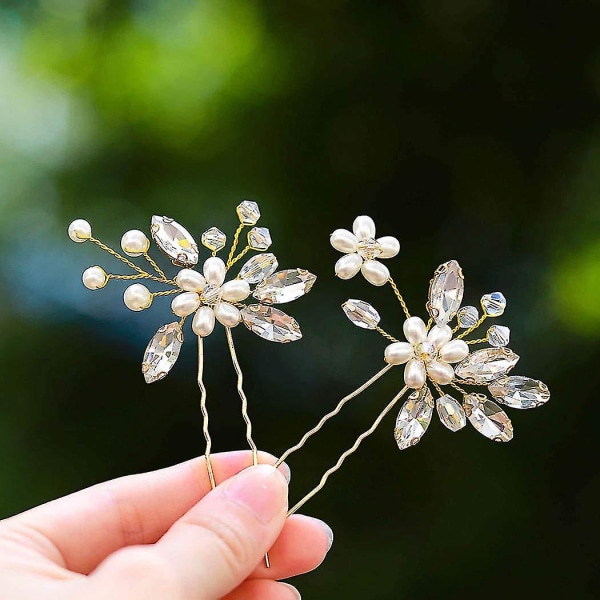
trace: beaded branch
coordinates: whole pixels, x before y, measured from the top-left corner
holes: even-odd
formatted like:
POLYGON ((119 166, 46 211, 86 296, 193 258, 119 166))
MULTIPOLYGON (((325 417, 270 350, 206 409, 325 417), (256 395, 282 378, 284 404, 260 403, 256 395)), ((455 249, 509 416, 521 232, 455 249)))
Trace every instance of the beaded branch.
POLYGON ((510 339, 510 328, 500 325, 491 325, 482 339, 465 339, 481 327, 487 319, 502 316, 506 306, 505 297, 499 292, 485 294, 480 300, 482 315, 475 306, 461 306, 464 289, 464 277, 458 262, 451 260, 439 266, 431 280, 426 308, 429 316, 427 323, 418 316, 411 316, 405 301, 388 269, 379 259, 393 258, 400 250, 399 240, 390 236, 377 239, 374 221, 366 216, 358 216, 353 225, 353 232, 338 228, 331 236, 331 245, 345 254, 335 264, 335 275, 344 280, 352 278, 360 271, 368 282, 376 286, 390 285, 405 315, 403 330, 405 341, 401 341, 380 327, 380 314, 365 300, 350 299, 341 306, 349 320, 360 328, 376 331, 391 343, 384 350, 384 367, 356 390, 345 397, 292 447, 285 451, 275 464, 279 465, 297 451, 350 401, 358 396, 396 366, 404 365, 404 386, 381 412, 369 429, 359 436, 352 447, 342 454, 334 466, 325 472, 317 486, 289 510, 292 515, 324 487, 330 475, 340 469, 346 458, 356 451, 364 439, 371 435, 407 392, 411 392, 401 408, 396 421, 394 436, 400 451, 412 447, 420 441, 431 422, 435 407, 442 424, 454 433, 465 427, 468 420, 479 433, 493 441, 508 442, 513 438, 513 426, 507 414, 484 394, 466 391, 462 386, 487 386, 490 395, 499 403, 515 409, 531 409, 545 404, 550 398, 548 387, 540 381, 520 376, 507 376, 520 357, 507 347, 510 339), (442 388, 448 386, 463 396, 460 401, 442 388), (431 384, 438 396, 435 402, 427 381, 431 384), (490 345, 471 351, 472 346, 490 345))

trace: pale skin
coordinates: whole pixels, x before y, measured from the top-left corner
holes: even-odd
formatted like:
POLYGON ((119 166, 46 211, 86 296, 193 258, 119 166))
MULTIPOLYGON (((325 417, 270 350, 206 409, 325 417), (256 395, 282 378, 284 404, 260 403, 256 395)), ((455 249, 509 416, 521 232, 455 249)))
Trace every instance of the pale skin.
POLYGON ((294 587, 279 581, 314 569, 323 561, 332 543, 331 530, 322 521, 301 515, 287 517, 289 471, 284 464, 278 471, 268 464, 276 462, 272 456, 260 453, 260 466, 246 468, 252 461, 248 451, 212 455, 212 462, 218 487, 211 491, 203 457, 162 470, 109 481, 46 504, 0 522, 0 587, 3 597, 19 600, 198 600, 296 600, 301 596, 294 587), (263 556, 268 550, 272 566, 265 568, 263 556))

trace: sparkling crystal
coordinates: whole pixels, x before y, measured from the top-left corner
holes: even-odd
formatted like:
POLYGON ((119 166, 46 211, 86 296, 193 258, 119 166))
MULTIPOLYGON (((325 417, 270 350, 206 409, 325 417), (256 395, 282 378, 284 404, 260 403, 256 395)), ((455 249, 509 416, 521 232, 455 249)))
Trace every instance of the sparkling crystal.
POLYGON ((427 341, 421 343, 417 345, 416 349, 416 353, 421 356, 421 357, 426 364, 437 358, 438 352, 434 345, 427 341))
POLYGON ((207 305, 212 305, 219 301, 221 297, 221 287, 211 284, 207 284, 203 289, 201 293, 201 298, 202 304, 207 305))
POLYGON ((357 251, 360 256, 366 260, 370 260, 378 258, 383 253, 383 249, 378 241, 372 238, 360 241, 358 245, 357 251))
POLYGON ((511 421, 504 411, 495 403, 488 399, 485 395, 479 394, 471 394, 464 397, 464 405, 465 411, 469 420, 476 430, 486 437, 494 441, 503 442, 509 442, 513 437, 513 429, 511 421))
POLYGON ((162 325, 150 341, 146 349, 142 365, 142 372, 147 383, 151 383, 164 378, 169 372, 175 363, 179 355, 183 342, 183 334, 178 322, 162 325))
POLYGON ((491 346, 498 347, 503 347, 508 345, 510 341, 510 329, 505 326, 493 325, 488 329, 487 336, 488 341, 491 346))
POLYGON ((204 232, 201 239, 202 245, 212 251, 218 251, 225 247, 226 243, 226 235, 222 231, 215 227, 211 227, 211 228, 204 232))
POLYGON ((428 312, 438 325, 445 325, 455 316, 461 304, 464 290, 464 281, 461 268, 457 261, 452 260, 439 266, 435 273, 430 285, 429 298, 427 305, 428 312))
POLYGON ((198 264, 198 247, 194 240, 187 230, 172 219, 155 215, 152 217, 151 226, 151 233, 154 240, 158 247, 171 259, 174 264, 184 267, 190 267, 198 264))
POLYGON ((316 280, 316 276, 304 269, 291 269, 278 272, 265 279, 254 291, 253 296, 261 302, 269 304, 280 304, 289 302, 295 300, 310 291, 316 280))
POLYGON ((269 248, 272 243, 271 235, 268 229, 264 227, 254 227, 249 231, 248 236, 248 243, 250 247, 254 250, 263 251, 269 248))
POLYGON ((250 305, 241 310, 242 319, 247 328, 260 337, 273 342, 284 343, 292 342, 301 339, 302 335, 297 321, 282 311, 272 307, 258 304, 256 305, 250 305))
POLYGON ((515 366, 519 359, 518 355, 508 348, 484 348, 471 354, 458 365, 455 369, 456 376, 468 383, 479 385, 486 385, 491 383, 496 379, 506 374, 515 366))
POLYGON ((458 310, 457 317, 459 326, 464 329, 469 328, 473 326, 478 322, 479 318, 479 312, 477 308, 473 306, 464 306, 458 310))
POLYGON ((238 277, 247 281, 251 284, 257 284, 274 273, 278 266, 278 262, 274 254, 266 253, 267 254, 256 255, 246 262, 241 269, 238 277))
POLYGON ((506 307, 506 300, 503 294, 499 292, 496 292, 484 295, 481 299, 481 304, 485 314, 491 317, 497 317, 503 314, 506 307))
POLYGON ((357 326, 366 329, 376 329, 380 320, 380 315, 370 304, 364 301, 356 299, 349 299, 341 306, 350 321, 357 326))
POLYGON ((419 390, 414 391, 409 397, 402 407, 397 417, 394 434, 398 447, 402 450, 408 448, 417 444, 425 433, 431 421, 434 405, 432 395, 426 385, 419 390))
POLYGON ((464 410, 460 403, 450 395, 445 395, 439 398, 438 398, 436 403, 438 415, 442 423, 451 431, 455 432, 463 428, 466 424, 466 415, 464 410))
POLYGON ((547 386, 543 382, 529 378, 520 376, 512 376, 508 377, 502 377, 493 382, 488 388, 492 396, 499 402, 512 408, 523 409, 535 408, 547 402, 550 397, 550 392, 547 386))
POLYGON ((241 223, 245 225, 255 225, 258 221, 260 217, 260 211, 257 203, 253 201, 244 200, 237 206, 236 211, 241 223))

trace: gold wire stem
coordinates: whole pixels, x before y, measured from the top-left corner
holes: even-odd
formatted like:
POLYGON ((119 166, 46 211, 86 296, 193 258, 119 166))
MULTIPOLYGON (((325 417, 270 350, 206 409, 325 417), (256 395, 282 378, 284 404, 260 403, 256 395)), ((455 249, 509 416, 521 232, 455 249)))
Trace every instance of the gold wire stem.
POLYGON ((382 336, 392 342, 397 342, 400 340, 398 340, 394 337, 381 328, 382 327, 377 326, 376 329, 382 336))
POLYGON ((475 344, 484 343, 488 342, 488 337, 474 340, 467 340, 466 343, 470 345, 475 344))
POLYGON ((432 380, 430 380, 434 387, 440 395, 440 397, 445 395, 444 394, 444 393, 440 386, 434 381, 432 380))
POLYGON ((394 292, 402 307, 407 319, 411 317, 404 299, 392 277, 390 276, 388 280, 394 292))
POLYGON ((477 329, 487 318, 487 314, 484 313, 480 318, 475 324, 464 331, 459 335, 458 335, 456 339, 461 339, 468 335, 477 329))
POLYGON ((177 294, 181 292, 182 291, 178 288, 176 289, 168 290, 156 292, 153 293, 153 296, 167 296, 177 294))
POLYGON ((434 322, 433 318, 429 318, 426 328, 428 332, 430 330, 434 322))
POLYGON ((450 384, 449 385, 464 395, 468 395, 468 392, 462 388, 454 382, 450 382, 450 384))
POLYGON ((244 228, 244 224, 240 223, 235 233, 229 255, 227 261, 227 269, 233 264, 233 258, 239 242, 239 237, 241 233, 244 228))
POLYGON ((325 485, 330 475, 340 469, 346 458, 355 452, 359 447, 363 440, 370 436, 374 432, 385 417, 394 407, 404 394, 408 391, 408 387, 405 386, 391 401, 378 416, 370 428, 359 436, 351 448, 347 450, 341 455, 336 464, 325 472, 321 479, 319 484, 299 501, 295 506, 288 511, 288 517, 298 511, 301 507, 318 493, 325 485))
POLYGON ((148 253, 144 253, 144 257, 149 263, 151 265, 158 275, 164 279, 168 279, 163 271, 154 260, 153 258, 148 255, 148 253))
POLYGON ((203 349, 203 338, 198 335, 198 383, 201 393, 201 410, 203 418, 203 432, 206 443, 205 451, 206 465, 212 490, 216 487, 216 483, 212 466, 211 457, 212 441, 208 430, 209 420, 206 403, 207 395, 206 388, 203 381, 204 356, 203 349))
POLYGON ((251 246, 246 246, 238 255, 229 262, 228 268, 232 266, 244 256, 251 250, 251 246))
POLYGON ((248 403, 247 398, 243 389, 243 375, 237 356, 233 340, 231 328, 227 327, 225 329, 228 344, 234 368, 237 374, 237 390, 242 402, 242 413, 243 419, 246 425, 246 438, 249 446, 252 452, 252 457, 253 465, 258 465, 258 449, 252 437, 252 424, 248 412, 248 403))
POLYGON ((277 468, 292 454, 304 446, 308 439, 320 431, 327 421, 339 414, 345 404, 360 394, 391 369, 393 365, 387 365, 357 389, 342 399, 338 404, 335 409, 324 416, 314 428, 305 433, 301 440, 295 445, 286 450, 276 462, 275 467, 277 468))

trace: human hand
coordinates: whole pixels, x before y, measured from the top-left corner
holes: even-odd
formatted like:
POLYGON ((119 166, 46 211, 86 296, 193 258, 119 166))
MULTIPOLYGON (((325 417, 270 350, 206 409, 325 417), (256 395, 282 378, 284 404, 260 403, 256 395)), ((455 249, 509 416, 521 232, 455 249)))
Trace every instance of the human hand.
MULTIPOLYGON (((267 464, 245 469, 252 459, 248 451, 212 455, 212 463, 217 481, 224 482, 211 492, 204 459, 195 459, 167 469, 106 482, 36 508, 0 522, 0 598, 14 600, 215 600, 293 600, 300 597, 295 588, 277 581, 314 569, 322 562, 331 545, 332 531, 319 520, 297 514, 286 519, 288 489, 285 464, 277 471, 267 464), (272 565, 269 570, 264 565, 263 556, 268 550, 272 565)), ((276 462, 273 457, 261 453, 260 463, 276 462)))

